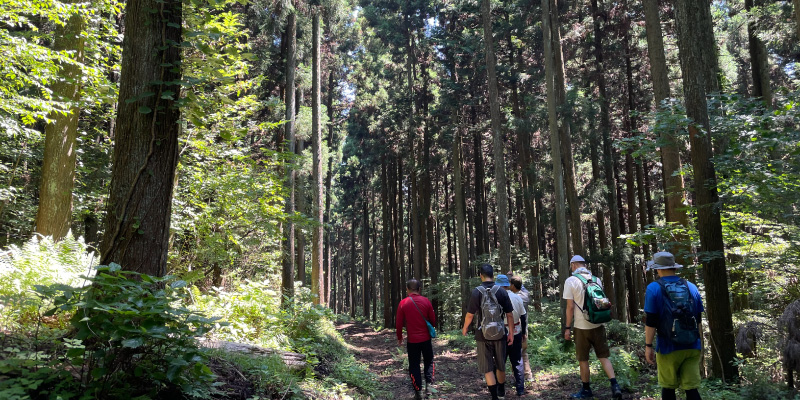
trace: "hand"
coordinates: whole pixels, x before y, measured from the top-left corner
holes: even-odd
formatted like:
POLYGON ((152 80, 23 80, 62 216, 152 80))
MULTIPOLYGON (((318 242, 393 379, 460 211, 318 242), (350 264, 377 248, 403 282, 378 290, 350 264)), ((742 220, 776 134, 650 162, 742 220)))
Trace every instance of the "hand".
POLYGON ((652 365, 655 364, 655 353, 653 348, 651 347, 646 347, 645 356, 646 362, 652 365))
POLYGON ((571 339, 571 329, 565 329, 564 332, 564 337, 565 341, 570 341, 571 339))
POLYGON ((513 332, 509 332, 507 342, 508 346, 510 346, 512 345, 514 341, 514 337, 513 332))

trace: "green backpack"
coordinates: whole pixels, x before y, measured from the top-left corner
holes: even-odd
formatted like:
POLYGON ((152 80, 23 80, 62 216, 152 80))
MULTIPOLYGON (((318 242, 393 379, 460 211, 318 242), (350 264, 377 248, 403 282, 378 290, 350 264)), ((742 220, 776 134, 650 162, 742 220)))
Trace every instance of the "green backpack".
POLYGON ((586 314, 588 322, 596 324, 608 323, 611 319, 611 304, 604 292, 602 287, 597 282, 594 276, 587 280, 583 275, 577 273, 573 275, 583 282, 584 290, 584 303, 583 308, 578 307, 586 314))

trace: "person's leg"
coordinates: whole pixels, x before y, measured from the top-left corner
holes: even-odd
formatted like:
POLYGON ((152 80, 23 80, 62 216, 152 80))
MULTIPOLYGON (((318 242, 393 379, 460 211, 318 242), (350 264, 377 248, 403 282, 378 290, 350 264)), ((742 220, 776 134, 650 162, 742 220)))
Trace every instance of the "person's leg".
POLYGON ((422 389, 421 382, 422 384, 421 376, 420 365, 422 349, 422 343, 407 343, 407 347, 409 364, 409 374, 415 391, 419 391, 422 389))
POLYGON ((528 348, 528 340, 526 336, 522 343, 522 357, 523 361, 526 380, 533 381, 533 376, 529 360, 529 355, 527 350, 528 348))
POLYGON ((433 383, 435 375, 435 364, 433 360, 434 357, 432 345, 432 340, 427 340, 429 341, 424 342, 422 348, 422 354, 424 362, 424 374, 426 383, 433 383))
POLYGON ((493 400, 497 400, 498 396, 497 389, 497 381, 495 376, 494 347, 491 342, 483 341, 477 342, 478 352, 479 372, 484 375, 487 388, 493 400))
POLYGON ((684 356, 679 368, 680 383, 681 387, 686 391, 686 396, 687 400, 701 400, 698 390, 697 390, 701 382, 700 367, 701 355, 700 350, 683 350, 679 352, 684 356))
POLYGON ((497 387, 498 397, 503 398, 505 397, 505 383, 506 379, 505 372, 505 363, 507 351, 507 344, 506 340, 500 340, 495 342, 495 366, 496 370, 495 373, 497 380, 497 387))
POLYGON ((609 379, 615 379, 615 372, 613 366, 608 358, 599 358, 599 360, 606 374, 609 379))
POLYGON ((582 383, 589 383, 590 381, 590 366, 589 361, 579 361, 580 376, 582 383))
POLYGON ((663 388, 662 389, 662 400, 677 400, 676 397, 676 393, 675 389, 663 388))
POLYGON ((679 386, 677 371, 674 361, 677 358, 675 352, 667 354, 663 354, 656 352, 656 362, 659 386, 662 387, 662 398, 665 400, 676 400, 675 391, 679 386))
POLYGON ((508 353, 512 368, 512 372, 515 379, 515 386, 518 394, 524 392, 525 383, 523 362, 522 357, 522 333, 515 335, 514 344, 509 349, 508 353))
POLYGON ((591 348, 589 335, 592 331, 575 328, 573 340, 576 350, 576 357, 579 364, 580 373, 580 377, 582 385, 581 390, 571 396, 574 398, 587 398, 592 396, 590 385, 589 352, 591 348))

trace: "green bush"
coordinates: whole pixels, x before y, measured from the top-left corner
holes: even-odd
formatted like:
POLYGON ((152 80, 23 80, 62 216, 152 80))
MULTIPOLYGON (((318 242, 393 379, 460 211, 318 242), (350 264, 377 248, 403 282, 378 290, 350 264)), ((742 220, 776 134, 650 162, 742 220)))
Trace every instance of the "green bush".
POLYGON ((37 397, 45 394, 52 398, 129 398, 139 396, 150 397, 170 392, 175 395, 203 397, 211 393, 213 376, 206 363, 206 355, 197 347, 196 339, 214 328, 215 319, 207 318, 182 306, 185 282, 169 277, 158 278, 120 270, 120 266, 113 264, 107 267, 98 267, 96 276, 87 279, 91 286, 76 287, 60 284, 35 286, 37 293, 45 299, 52 299, 55 307, 41 317, 66 314, 73 329, 68 336, 49 341, 37 336, 25 343, 23 338, 17 345, 3 347, 0 368, 0 392, 11 398, 37 397))
POLYGON ((75 239, 71 234, 55 243, 51 237, 44 237, 37 235, 21 246, 12 245, 0 251, 0 329, 10 329, 16 323, 34 320, 38 310, 49 305, 49 299, 38 296, 33 289, 34 285, 43 285, 60 284, 78 287, 89 283, 83 276, 95 273, 92 267, 95 255, 81 238, 75 239))

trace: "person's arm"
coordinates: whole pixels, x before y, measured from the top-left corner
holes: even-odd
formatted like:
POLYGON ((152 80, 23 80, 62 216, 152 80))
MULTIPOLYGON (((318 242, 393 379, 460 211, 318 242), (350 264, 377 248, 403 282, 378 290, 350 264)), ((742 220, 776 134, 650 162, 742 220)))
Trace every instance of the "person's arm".
POLYGON ((508 344, 509 346, 513 344, 514 334, 514 321, 513 312, 509 312, 511 313, 506 313, 508 327, 510 328, 508 332, 508 344))
MULTIPOLYGON (((650 364, 655 364, 654 339, 655 341, 656 328, 652 326, 649 326, 649 322, 645 329, 645 342, 646 346, 645 353, 645 357, 646 361, 650 364)), ((648 319, 649 321, 649 314, 648 319)))
POLYGON ((565 321, 566 323, 564 331, 564 337, 567 341, 571 340, 571 329, 573 321, 575 304, 573 299, 566 299, 566 310, 565 321))
POLYGON ((469 326, 472 322, 474 317, 474 314, 470 313, 466 313, 464 323, 462 330, 462 333, 465 337, 467 334, 467 330, 469 326))
POLYGON ((523 338, 527 336, 527 313, 520 316, 521 323, 521 332, 523 336, 523 338))

